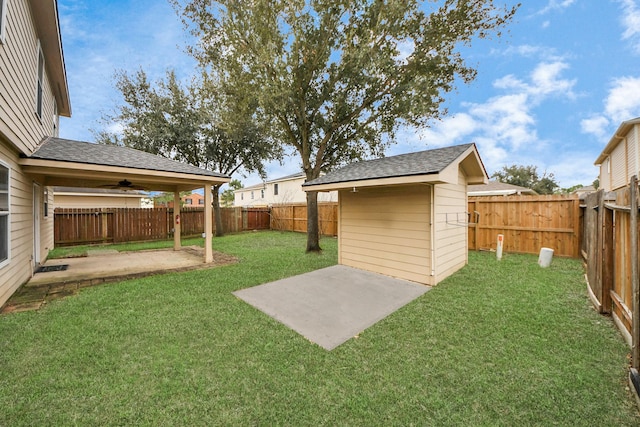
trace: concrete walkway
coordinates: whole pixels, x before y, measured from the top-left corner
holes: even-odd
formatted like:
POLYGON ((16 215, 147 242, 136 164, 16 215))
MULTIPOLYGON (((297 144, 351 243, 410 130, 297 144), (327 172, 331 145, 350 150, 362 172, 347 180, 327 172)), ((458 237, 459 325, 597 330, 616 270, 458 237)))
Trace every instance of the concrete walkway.
POLYGON ((279 321, 327 350, 333 349, 431 289, 429 286, 419 284, 341 265, 337 265, 304 274, 234 292, 234 295, 279 321))
POLYGON ((111 250, 102 250, 90 251, 87 257, 48 260, 43 265, 47 267, 53 266, 68 265, 66 270, 35 273, 29 282, 16 291, 0 310, 0 313, 16 312, 39 309, 50 300, 74 294, 83 288, 113 282, 166 273, 211 268, 236 262, 235 258, 229 255, 214 251, 214 261, 210 263, 203 263, 204 249, 196 246, 189 246, 177 252, 171 249, 128 252, 119 252, 111 250))

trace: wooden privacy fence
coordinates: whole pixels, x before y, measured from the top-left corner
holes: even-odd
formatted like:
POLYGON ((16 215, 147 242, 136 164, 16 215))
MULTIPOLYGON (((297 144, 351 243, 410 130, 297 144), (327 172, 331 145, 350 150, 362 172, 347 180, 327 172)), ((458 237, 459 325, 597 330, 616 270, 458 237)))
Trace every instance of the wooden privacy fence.
MULTIPOLYGON (((56 208, 54 212, 54 246, 65 246, 81 244, 104 243, 116 243, 167 239, 173 232, 173 208, 109 208, 87 209, 68 209, 56 208)), ((245 230, 268 229, 270 217, 269 210, 265 208, 237 208, 221 208, 223 233, 236 232, 245 230)), ((200 235, 204 230, 204 208, 183 208, 180 213, 181 219, 181 235, 186 236, 200 235)))
POLYGON ((469 197, 468 206, 472 223, 469 227, 469 250, 495 250, 497 245, 497 234, 504 234, 504 252, 539 254, 541 247, 552 248, 556 256, 579 257, 580 251, 581 219, 580 202, 576 195, 545 195, 543 196, 495 196, 469 197), (475 222, 475 211, 478 215, 479 221, 475 222))
MULTIPOLYGON (((271 229, 276 230, 303 232, 307 232, 307 206, 304 204, 293 204, 291 205, 273 205, 271 209, 271 221, 270 225, 271 229)), ((337 236, 337 231, 338 203, 319 203, 318 208, 319 230, 321 235, 337 236)))
POLYGON ((630 344, 632 336, 634 312, 633 294, 634 280, 638 280, 637 264, 638 260, 637 251, 638 242, 637 199, 635 213, 633 207, 634 202, 630 186, 607 196, 602 190, 586 197, 584 208, 584 222, 585 236, 581 250, 581 254, 586 265, 589 295, 595 307, 600 313, 612 315, 616 323, 630 344))
POLYGON ((581 250, 581 254, 586 264, 589 296, 597 310, 604 314, 611 314, 616 324, 632 349, 631 366, 629 378, 638 394, 640 390, 640 376, 638 372, 640 365, 640 298, 639 237, 640 233, 638 217, 638 184, 636 176, 632 176, 629 186, 612 194, 607 194, 601 191, 587 196, 584 206, 584 238, 581 250))

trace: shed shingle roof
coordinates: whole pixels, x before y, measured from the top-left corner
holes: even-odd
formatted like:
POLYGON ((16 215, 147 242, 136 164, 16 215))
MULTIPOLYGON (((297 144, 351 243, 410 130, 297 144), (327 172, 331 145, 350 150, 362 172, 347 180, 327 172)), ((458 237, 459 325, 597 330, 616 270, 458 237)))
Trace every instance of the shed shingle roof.
POLYGON ((437 174, 441 172, 474 144, 460 145, 417 152, 353 163, 304 184, 303 186, 319 185, 385 178, 421 175, 437 174))
POLYGON ((225 178, 229 177, 225 175, 199 168, 189 164, 183 163, 127 147, 111 145, 105 145, 59 138, 49 137, 40 146, 28 159, 37 159, 120 167, 157 171, 180 173, 225 178))

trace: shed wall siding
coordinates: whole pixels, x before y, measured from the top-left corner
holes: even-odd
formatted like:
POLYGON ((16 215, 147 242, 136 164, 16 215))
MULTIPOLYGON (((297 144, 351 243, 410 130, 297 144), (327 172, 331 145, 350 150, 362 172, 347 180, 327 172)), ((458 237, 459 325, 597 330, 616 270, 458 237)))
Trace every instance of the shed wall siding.
POLYGON ((339 226, 339 263, 346 265, 425 284, 432 284, 431 270, 430 231, 430 186, 405 186, 370 189, 361 189, 356 192, 340 191, 339 226))
POLYGON ((0 132, 24 154, 31 154, 44 135, 54 135, 54 125, 53 114, 55 101, 46 70, 47 65, 45 60, 45 71, 43 93, 43 104, 42 121, 36 116, 36 93, 38 38, 27 0, 10 0, 7 6, 7 22, 5 43, 0 46, 0 81, 0 132))
POLYGON ((435 224, 434 228, 435 246, 435 276, 437 283, 468 263, 468 232, 466 224, 468 219, 466 215, 467 208, 467 191, 466 178, 460 170, 458 184, 439 184, 435 186, 434 195, 434 216, 435 224))
POLYGON ((19 156, 0 138, 0 159, 9 165, 11 177, 10 182, 10 262, 0 269, 0 306, 6 302, 13 292, 30 278, 33 270, 32 260, 33 250, 33 181, 23 174, 17 162, 19 156))

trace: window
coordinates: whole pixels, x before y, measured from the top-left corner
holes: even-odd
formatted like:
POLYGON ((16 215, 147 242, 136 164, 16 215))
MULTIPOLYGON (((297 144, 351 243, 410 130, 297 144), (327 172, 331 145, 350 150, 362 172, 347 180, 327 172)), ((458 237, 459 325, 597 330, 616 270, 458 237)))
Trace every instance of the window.
POLYGON ((204 205, 204 199, 199 199, 198 202, 199 205, 204 205))
POLYGON ((44 190, 44 217, 48 217, 48 204, 49 196, 48 187, 45 187, 44 190))
POLYGON ((239 194, 241 195, 241 200, 244 200, 244 193, 239 194))
POLYGON ((44 79, 44 58, 42 50, 40 45, 38 42, 38 58, 37 81, 36 108, 36 113, 39 118, 42 119, 43 101, 44 79))
POLYGON ((264 189, 262 189, 261 192, 261 198, 264 199, 264 189))
POLYGON ((8 263, 10 252, 9 253, 10 238, 9 234, 10 230, 10 208, 9 187, 10 175, 8 166, 1 162, 0 163, 0 267, 1 267, 8 263))
POLYGON ((251 199, 254 199, 254 193, 255 192, 251 191, 251 199))
POLYGON ((278 184, 276 184, 278 183, 274 184, 274 195, 278 195, 278 184))
POLYGON ((0 44, 5 44, 5 34, 6 26, 7 18, 6 20, 7 10, 7 6, 8 0, 0 0, 0 44))
POLYGON ((188 198, 185 201, 186 204, 188 205, 192 205, 192 199, 188 198))
POLYGON ((59 117, 57 107, 57 102, 54 98, 54 106, 53 121, 54 137, 59 137, 59 129, 58 131, 59 123, 59 117))

